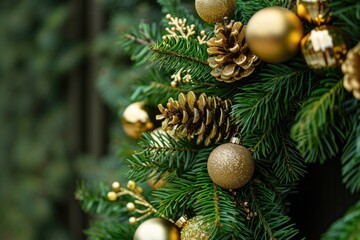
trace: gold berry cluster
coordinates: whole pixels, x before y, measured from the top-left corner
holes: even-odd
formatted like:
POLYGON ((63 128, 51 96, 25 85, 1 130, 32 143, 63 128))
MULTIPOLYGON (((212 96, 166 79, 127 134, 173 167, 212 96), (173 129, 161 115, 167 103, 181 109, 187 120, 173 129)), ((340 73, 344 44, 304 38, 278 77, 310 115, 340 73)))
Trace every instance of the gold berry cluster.
POLYGON ((247 214, 247 220, 251 220, 252 218, 257 216, 257 212, 252 212, 249 207, 249 202, 247 201, 245 201, 241 203, 242 208, 245 213, 247 214))
POLYGON ((140 186, 137 186, 136 182, 130 180, 127 184, 127 188, 122 187, 120 183, 116 181, 112 183, 112 191, 107 193, 107 198, 111 201, 115 201, 122 196, 126 195, 130 195, 134 198, 134 202, 128 202, 126 205, 127 210, 130 212, 135 212, 141 215, 138 217, 133 216, 129 218, 129 224, 135 224, 147 217, 153 213, 158 211, 142 196, 143 190, 140 186))

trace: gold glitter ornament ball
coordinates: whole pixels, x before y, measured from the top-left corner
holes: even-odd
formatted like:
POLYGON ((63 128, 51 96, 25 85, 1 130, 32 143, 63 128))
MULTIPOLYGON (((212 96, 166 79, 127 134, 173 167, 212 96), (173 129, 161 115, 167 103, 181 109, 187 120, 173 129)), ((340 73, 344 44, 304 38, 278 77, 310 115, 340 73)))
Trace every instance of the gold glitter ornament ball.
POLYGON ((152 218, 145 221, 136 229, 133 240, 180 240, 180 233, 178 229, 174 224, 167 220, 162 218, 152 218))
POLYGON ((208 173, 213 182, 223 188, 228 189, 236 189, 241 187, 245 185, 252 177, 254 170, 254 163, 251 152, 243 146, 233 143, 226 143, 221 145, 220 145, 213 150, 209 156, 207 166, 208 173))
POLYGON ((314 69, 318 69, 326 67, 336 67, 340 65, 344 62, 346 55, 347 51, 347 47, 342 30, 339 28, 332 26, 321 26, 317 27, 307 34, 301 41, 301 46, 302 52, 306 62, 309 67, 314 69))
POLYGON ((218 22, 223 21, 224 17, 226 17, 230 18, 233 14, 235 9, 236 1, 237 0, 195 0, 195 8, 199 16, 205 21, 209 23, 214 23, 218 22))
POLYGON ((247 25, 246 32, 246 41, 251 51, 261 59, 269 63, 279 63, 287 61, 294 57, 298 52, 301 39, 304 33, 303 25, 298 17, 291 11, 281 7, 267 7, 255 13, 250 19, 247 25))
POLYGON ((204 224, 204 223, 199 216, 196 216, 187 221, 185 225, 181 231, 181 240, 208 240, 210 235, 209 234, 206 230, 207 226, 207 224, 204 224))
POLYGON ((327 0, 297 0, 297 13, 300 18, 306 20, 306 21, 315 25, 322 25, 328 23, 330 19, 330 8, 327 0))
POLYGON ((145 110, 144 105, 146 105, 142 102, 136 102, 131 104, 125 109, 125 110, 122 117, 122 125, 124 130, 127 135, 136 140, 139 139, 144 132, 154 129, 154 125, 151 121, 149 115, 145 110))

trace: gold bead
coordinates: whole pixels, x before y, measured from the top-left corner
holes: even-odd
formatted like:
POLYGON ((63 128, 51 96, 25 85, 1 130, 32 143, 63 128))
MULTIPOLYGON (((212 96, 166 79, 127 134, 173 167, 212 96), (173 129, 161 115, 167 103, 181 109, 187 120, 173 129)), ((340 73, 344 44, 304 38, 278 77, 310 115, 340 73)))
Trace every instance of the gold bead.
POLYGON ((119 182, 116 181, 112 183, 112 187, 115 192, 119 192, 121 188, 121 186, 119 182))
POLYGON ((133 202, 129 202, 129 204, 128 202, 126 206, 128 211, 134 211, 136 208, 135 204, 133 202))
POLYGON ((330 18, 330 8, 328 4, 327 0, 298 0, 297 3, 297 13, 299 17, 305 20, 310 23, 317 25, 323 25, 329 22, 330 18))
POLYGON ((347 48, 345 40, 343 36, 341 29, 333 26, 321 26, 317 27, 307 34, 301 41, 301 46, 303 55, 309 67, 315 69, 319 69, 325 67, 335 67, 340 65, 344 62, 347 52, 347 48))
POLYGON ((133 191, 134 189, 135 191, 136 186, 137 186, 135 181, 130 180, 129 182, 128 180, 127 187, 127 188, 133 191))
POLYGON ((129 223, 132 225, 136 224, 137 223, 137 219, 134 217, 130 217, 129 219, 129 223))
POLYGON ((241 187, 245 185, 252 177, 255 168, 253 158, 252 160, 252 155, 249 150, 242 146, 237 144, 231 143, 225 143, 215 148, 210 154, 208 159, 207 168, 209 175, 213 182, 223 188, 230 189, 236 189, 241 187))
POLYGON ((225 17, 229 17, 233 15, 235 9, 236 1, 234 0, 195 0, 195 7, 196 11, 201 18, 205 21, 210 23, 214 23, 222 21, 225 17))
POLYGON ((114 201, 117 200, 117 194, 114 192, 112 191, 107 193, 107 197, 110 201, 114 201))
POLYGON ((147 240, 151 239, 162 240, 180 240, 180 233, 176 226, 169 221, 161 218, 152 218, 147 220, 140 224, 138 228, 136 230, 134 236, 134 240, 147 240))
POLYGON ((146 105, 142 102, 136 102, 131 104, 125 109, 125 110, 122 117, 122 125, 124 130, 127 135, 134 139, 139 139, 144 132, 148 131, 153 129, 154 125, 151 121, 148 113, 146 112, 144 106, 146 105))
POLYGON ((298 17, 291 11, 281 7, 267 7, 255 13, 249 20, 246 30, 246 41, 251 51, 264 61, 271 63, 278 63, 287 61, 294 57, 298 52, 301 39, 304 33, 303 25, 298 17))

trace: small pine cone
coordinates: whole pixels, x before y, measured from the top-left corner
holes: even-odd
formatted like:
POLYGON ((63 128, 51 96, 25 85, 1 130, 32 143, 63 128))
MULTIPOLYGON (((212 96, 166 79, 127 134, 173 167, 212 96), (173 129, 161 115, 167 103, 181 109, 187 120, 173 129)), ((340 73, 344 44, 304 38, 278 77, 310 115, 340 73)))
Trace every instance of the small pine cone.
POLYGON ((229 83, 239 80, 250 75, 255 70, 255 66, 259 64, 261 60, 256 55, 251 52, 245 40, 246 27, 240 22, 235 22, 232 20, 229 24, 223 23, 217 23, 214 30, 215 36, 207 41, 208 48, 207 51, 209 55, 218 55, 208 58, 209 66, 214 69, 211 73, 217 80, 229 83))
POLYGON ((350 92, 352 92, 355 98, 359 100, 360 100, 360 41, 358 44, 347 53, 347 56, 345 61, 342 65, 342 70, 344 74, 343 84, 345 89, 350 92))
POLYGON ((211 143, 215 143, 225 138, 233 136, 237 130, 236 126, 232 124, 232 122, 230 114, 232 102, 229 100, 222 100, 217 97, 207 97, 203 92, 198 98, 191 90, 187 95, 180 93, 177 100, 169 99, 167 104, 167 108, 164 108, 161 104, 157 105, 162 115, 156 115, 156 120, 163 120, 162 126, 165 131, 170 130, 174 130, 176 134, 182 137, 187 137, 188 139, 197 138, 197 144, 204 143, 206 147, 211 143))

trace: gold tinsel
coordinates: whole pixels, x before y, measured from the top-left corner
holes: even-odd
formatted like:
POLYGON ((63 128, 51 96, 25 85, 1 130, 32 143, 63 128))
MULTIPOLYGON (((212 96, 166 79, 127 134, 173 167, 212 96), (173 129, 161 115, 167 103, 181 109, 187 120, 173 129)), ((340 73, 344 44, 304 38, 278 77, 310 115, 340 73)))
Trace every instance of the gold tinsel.
POLYGON ((216 55, 208 59, 209 65, 213 70, 211 73, 217 80, 229 83, 239 80, 250 75, 254 71, 256 66, 260 63, 260 59, 250 51, 245 40, 245 35, 246 27, 240 22, 236 22, 232 20, 230 23, 217 23, 215 26, 215 36, 207 41, 208 48, 207 51, 209 55, 216 55))
POLYGON ((345 61, 342 65, 342 70, 344 74, 343 84, 345 89, 350 92, 352 92, 355 98, 359 100, 360 100, 360 41, 358 44, 347 53, 347 56, 345 61))
POLYGON ((211 143, 215 143, 234 134, 237 129, 232 123, 230 115, 232 102, 229 100, 222 100, 217 97, 207 97, 203 92, 198 98, 191 90, 187 95, 180 93, 177 100, 170 98, 165 109, 161 104, 157 105, 162 115, 156 115, 157 120, 163 120, 162 126, 165 131, 174 130, 176 135, 182 137, 187 137, 188 139, 197 138, 197 144, 203 143, 207 146, 211 143))

